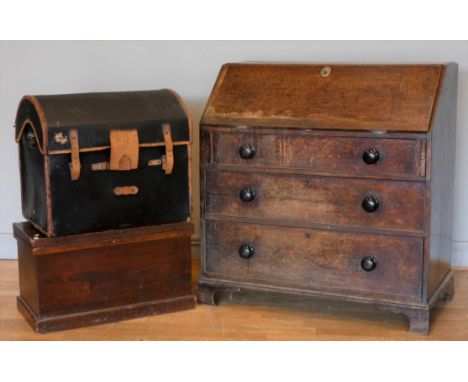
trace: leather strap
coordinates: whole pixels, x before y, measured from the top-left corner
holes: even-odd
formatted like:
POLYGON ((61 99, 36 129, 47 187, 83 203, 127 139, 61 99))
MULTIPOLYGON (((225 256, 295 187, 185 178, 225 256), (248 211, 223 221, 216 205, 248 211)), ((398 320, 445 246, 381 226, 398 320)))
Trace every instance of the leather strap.
POLYGON ((119 187, 114 187, 113 192, 115 195, 119 196, 136 195, 139 191, 138 187, 136 186, 117 186, 119 187))
POLYGON ((165 174, 167 175, 172 173, 173 168, 174 164, 173 143, 171 133, 171 128, 170 124, 163 124, 162 129, 163 129, 163 133, 166 151, 165 160, 163 160, 163 169, 165 170, 165 174))
POLYGON ((81 170, 81 166, 79 154, 79 146, 78 133, 76 129, 69 129, 69 133, 71 152, 71 160, 70 167, 71 177, 72 181, 79 179, 80 174, 81 170))
POLYGON ((137 129, 131 130, 110 130, 110 144, 111 148, 110 159, 110 170, 133 170, 138 168, 139 154, 139 141, 137 129))

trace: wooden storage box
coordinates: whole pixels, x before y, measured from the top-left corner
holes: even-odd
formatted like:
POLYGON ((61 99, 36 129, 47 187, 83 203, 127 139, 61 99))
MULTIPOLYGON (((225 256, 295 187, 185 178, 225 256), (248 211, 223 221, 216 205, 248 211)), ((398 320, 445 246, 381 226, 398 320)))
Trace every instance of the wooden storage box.
POLYGON ((191 279, 191 254, 190 237, 193 232, 193 223, 183 223, 49 238, 45 237, 29 223, 15 223, 13 227, 18 246, 20 293, 17 300, 19 310, 34 330, 41 333, 104 323, 162 313, 194 308, 191 279))
POLYGON ((200 302, 213 303, 216 291, 224 289, 263 290, 339 299, 374 304, 381 308, 408 315, 411 331, 428 333, 430 309, 440 298, 450 299, 453 291, 453 273, 451 269, 451 248, 457 91, 457 64, 445 65, 343 65, 229 64, 223 66, 201 121, 202 271, 199 296, 200 302))

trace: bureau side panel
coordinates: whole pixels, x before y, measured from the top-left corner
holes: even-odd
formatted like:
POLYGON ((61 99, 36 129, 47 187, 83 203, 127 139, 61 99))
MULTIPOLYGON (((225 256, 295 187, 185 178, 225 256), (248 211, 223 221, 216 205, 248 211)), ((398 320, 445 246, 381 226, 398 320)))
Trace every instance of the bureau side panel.
POLYGON ((440 94, 437 108, 432 125, 432 138, 429 145, 428 156, 429 169, 428 174, 428 181, 430 185, 430 221, 429 258, 426 267, 428 274, 428 289, 425 295, 428 299, 451 267, 453 211, 454 176, 455 149, 456 143, 456 113, 458 64, 452 63, 447 65, 444 78, 440 88, 440 94))
POLYGON ((199 137, 200 153, 199 173, 200 177, 200 254, 201 266, 204 270, 205 258, 205 250, 206 246, 205 241, 205 225, 204 220, 206 208, 205 207, 206 203, 205 196, 206 192, 205 181, 204 166, 211 163, 211 156, 212 148, 211 139, 211 134, 208 129, 204 125, 200 125, 199 137))

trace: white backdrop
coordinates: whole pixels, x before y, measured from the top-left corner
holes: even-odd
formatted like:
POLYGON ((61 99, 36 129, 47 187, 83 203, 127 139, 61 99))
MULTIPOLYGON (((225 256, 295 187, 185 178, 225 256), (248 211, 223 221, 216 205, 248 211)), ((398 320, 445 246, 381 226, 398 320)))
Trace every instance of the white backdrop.
MULTIPOLYGON (((194 116, 195 137, 198 137, 198 120, 208 97, 221 65, 226 62, 249 61, 275 61, 333 63, 439 63, 454 61, 459 63, 459 84, 454 225, 453 264, 468 266, 468 225, 463 223, 468 220, 468 150, 463 148, 468 146, 468 41, 434 42, 325 41, 275 42, 251 41, 218 42, 160 41, 149 42, 121 41, 79 41, 75 42, 57 41, 0 41, 0 258, 16 258, 16 246, 11 234, 11 222, 22 221, 17 153, 13 127, 17 104, 24 94, 55 94, 81 92, 155 89, 167 87, 176 89, 188 103, 194 116)), ((196 180, 194 198, 198 199, 198 180, 196 180)), ((194 172, 198 173, 198 156, 194 162, 194 172)), ((198 221, 198 210, 194 217, 198 221)))

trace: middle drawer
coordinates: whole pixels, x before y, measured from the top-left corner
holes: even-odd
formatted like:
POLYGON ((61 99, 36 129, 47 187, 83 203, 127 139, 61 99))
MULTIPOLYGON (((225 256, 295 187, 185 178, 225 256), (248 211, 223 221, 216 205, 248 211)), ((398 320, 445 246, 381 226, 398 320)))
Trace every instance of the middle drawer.
POLYGON ((424 231, 424 212, 425 182, 392 181, 296 175, 251 173, 205 168, 205 212, 215 214, 236 217, 279 221, 284 220, 329 225, 364 227, 405 231, 412 233, 424 231))

